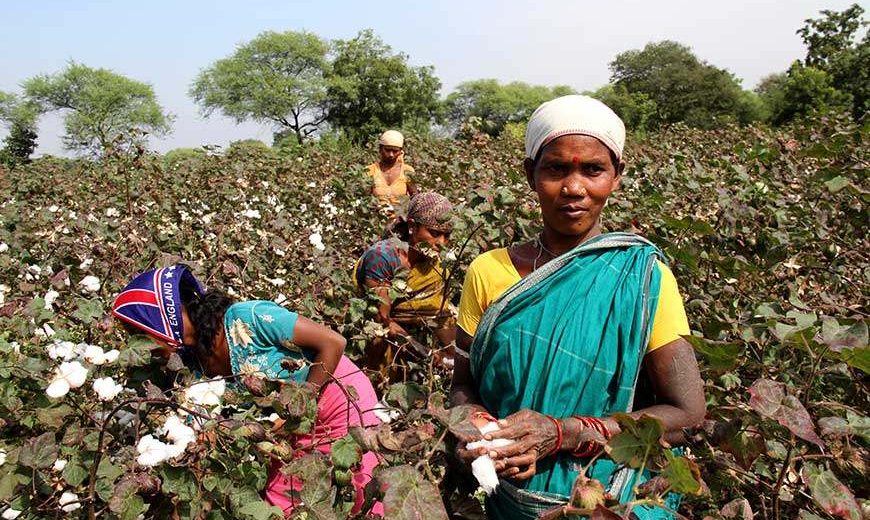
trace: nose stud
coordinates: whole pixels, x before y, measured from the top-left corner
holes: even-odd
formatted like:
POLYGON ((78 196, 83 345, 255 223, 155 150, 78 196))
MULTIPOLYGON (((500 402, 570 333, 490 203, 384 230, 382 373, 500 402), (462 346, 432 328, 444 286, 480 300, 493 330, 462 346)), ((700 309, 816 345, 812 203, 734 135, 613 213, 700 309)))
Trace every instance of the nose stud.
POLYGON ((563 186, 561 189, 560 193, 563 195, 567 195, 568 191, 567 187, 563 186))

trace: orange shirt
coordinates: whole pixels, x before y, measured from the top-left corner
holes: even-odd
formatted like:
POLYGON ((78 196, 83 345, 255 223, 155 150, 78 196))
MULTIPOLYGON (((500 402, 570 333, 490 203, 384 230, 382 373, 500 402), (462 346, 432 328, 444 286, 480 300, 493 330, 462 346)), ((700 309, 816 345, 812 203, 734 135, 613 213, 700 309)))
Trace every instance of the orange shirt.
POLYGON ((403 197, 408 197, 408 186, 409 180, 406 174, 415 172, 412 167, 403 163, 401 172, 398 177, 392 184, 388 184, 379 166, 378 161, 369 165, 367 174, 373 179, 374 184, 372 193, 385 204, 397 205, 403 197))

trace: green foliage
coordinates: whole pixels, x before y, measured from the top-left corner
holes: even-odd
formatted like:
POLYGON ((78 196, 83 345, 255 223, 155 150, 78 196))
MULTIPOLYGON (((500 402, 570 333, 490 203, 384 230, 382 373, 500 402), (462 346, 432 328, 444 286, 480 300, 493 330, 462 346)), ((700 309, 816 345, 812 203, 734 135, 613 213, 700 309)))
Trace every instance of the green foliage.
POLYGON ((11 165, 20 164, 29 162, 30 157, 37 145, 36 121, 38 117, 38 109, 34 104, 21 99, 14 94, 0 91, 0 124, 9 128, 9 133, 4 140, 4 147, 0 151, 0 163, 11 165))
POLYGON ((292 132, 298 142, 317 131, 326 118, 325 97, 330 66, 327 56, 329 44, 313 33, 290 31, 279 33, 267 31, 240 47, 230 56, 218 61, 198 74, 190 89, 190 95, 208 116, 216 110, 238 122, 249 120, 270 123, 292 132))
POLYGON ((396 53, 370 30, 363 30, 352 40, 338 40, 333 43, 335 56, 327 94, 329 113, 327 120, 334 127, 342 131, 356 143, 361 143, 389 128, 400 128, 423 125, 427 127, 429 123, 439 119, 441 106, 437 95, 441 85, 432 67, 415 67, 408 65, 408 57, 402 53, 396 53))
POLYGON ((493 78, 462 82, 454 91, 447 96, 445 103, 447 121, 456 129, 460 129, 464 125, 470 125, 474 130, 482 132, 494 137, 501 133, 508 123, 525 123, 534 111, 541 103, 563 95, 575 93, 569 86, 558 86, 552 87, 532 85, 521 82, 513 82, 503 85, 493 78))
POLYGON ((831 77, 823 70, 804 65, 796 61, 789 69, 787 73, 769 76, 758 85, 757 92, 766 104, 770 122, 778 126, 799 117, 803 117, 815 113, 835 112, 848 110, 851 104, 851 96, 834 87, 831 77))
MULTIPOLYGON (((365 452, 376 451, 381 462, 367 499, 383 501, 389 518, 439 518, 477 502, 448 471, 450 432, 469 432, 461 409, 443 409, 451 373, 425 361, 413 366, 409 379, 395 382, 383 391, 395 421, 349 432, 328 456, 294 445, 290 433, 310 430, 316 410, 311 389, 268 381, 227 389, 221 411, 190 409, 182 397, 196 376, 172 361, 163 366, 151 361, 152 340, 124 335, 107 317, 112 300, 133 273, 181 258, 193 265, 198 276, 245 299, 278 298, 290 308, 335 329, 348 339, 347 354, 355 360, 375 334, 371 309, 353 286, 352 261, 383 232, 383 223, 361 165, 371 162, 371 150, 353 147, 329 134, 282 155, 259 144, 239 144, 226 153, 185 152, 170 162, 174 179, 159 196, 144 188, 168 172, 168 156, 143 154, 138 163, 39 158, 0 177, 0 258, 0 448, 6 455, 0 470, 0 510, 12 506, 26 519, 63 516, 59 501, 64 492, 76 493, 83 506, 70 515, 98 514, 110 518, 280 518, 260 497, 272 459, 288 462, 287 471, 302 477, 305 505, 300 518, 347 518, 354 498, 348 471, 365 452), (122 351, 116 362, 88 366, 87 382, 55 400, 44 393, 60 362, 47 354, 56 339, 122 351), (138 463, 137 439, 158 433, 171 414, 198 424, 197 440, 176 457, 151 467, 138 463), (97 377, 111 377, 127 389, 110 401, 100 401, 91 386, 97 377), (79 282, 88 274, 102 282, 98 293, 84 294, 79 282), (129 207, 122 178, 112 173, 129 167, 129 207), (314 248, 308 238, 315 231, 322 235, 325 251, 314 248), (268 419, 274 412, 286 421, 278 428, 268 419), (58 298, 46 306, 48 290, 58 291, 58 298), (63 470, 54 470, 55 459, 67 461, 63 470)), ((621 420, 625 427, 608 448, 615 458, 661 471, 638 499, 656 502, 669 487, 688 493, 680 512, 689 518, 744 518, 766 510, 769 518, 848 518, 866 497, 868 438, 866 275, 870 259, 866 242, 868 129, 847 119, 828 116, 797 125, 704 131, 679 125, 629 141, 622 187, 610 201, 602 223, 610 230, 634 229, 662 247, 679 282, 705 382, 708 414, 704 428, 687 432, 690 454, 674 456, 659 436, 662 427, 653 419, 621 420)), ((522 136, 505 130, 498 138, 477 141, 419 140, 412 155, 421 186, 445 193, 458 205, 447 297, 455 303, 466 265, 480 252, 532 237, 539 231, 539 211, 521 173, 522 136)), ((578 479, 575 506, 594 504, 599 519, 625 513, 592 481, 578 479)))
POLYGON ((628 92, 625 86, 609 84, 587 94, 605 103, 623 120, 627 130, 637 133, 644 133, 650 128, 651 122, 655 117, 657 112, 657 105, 649 96, 640 92, 628 92))
POLYGON ((859 34, 869 23, 863 19, 864 9, 857 3, 842 11, 821 10, 822 18, 804 20, 806 25, 797 31, 807 48, 807 55, 804 61, 805 65, 827 73, 831 79, 832 86, 851 97, 853 115, 857 120, 870 110, 870 34, 865 30, 862 39, 859 34))
POLYGON ((748 106, 739 83, 732 74, 698 59, 687 46, 671 41, 648 43, 642 50, 632 50, 621 53, 610 63, 611 83, 630 94, 642 94, 655 104, 655 115, 647 120, 654 126, 682 122, 688 125, 703 128, 716 128, 729 121, 749 123, 759 115, 748 106))
POLYGON ((163 112, 150 85, 130 79, 106 69, 94 69, 72 61, 63 71, 52 75, 39 75, 24 82, 23 86, 27 98, 41 107, 43 111, 64 110, 65 135, 63 141, 67 149, 92 152, 101 154, 143 143, 149 133, 158 136, 165 135, 170 129, 172 117, 163 112))

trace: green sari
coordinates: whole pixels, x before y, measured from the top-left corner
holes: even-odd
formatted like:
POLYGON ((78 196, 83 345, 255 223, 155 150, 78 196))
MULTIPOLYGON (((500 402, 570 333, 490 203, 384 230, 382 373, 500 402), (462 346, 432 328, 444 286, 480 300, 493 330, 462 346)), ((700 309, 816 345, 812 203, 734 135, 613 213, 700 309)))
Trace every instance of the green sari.
MULTIPOLYGON (((652 243, 638 236, 624 233, 608 233, 593 238, 546 264, 511 287, 486 310, 477 329, 470 352, 471 370, 484 406, 497 417, 503 418, 522 409, 529 409, 558 418, 579 415, 601 417, 617 412, 631 411, 636 384, 647 347, 658 300, 660 273, 654 264, 664 256, 652 243)), ((588 460, 562 453, 538 461, 536 474, 529 480, 517 483, 502 480, 496 492, 486 501, 489 518, 536 518, 538 513, 566 503, 576 476, 588 460)), ((631 499, 633 486, 649 477, 600 457, 587 475, 601 481, 609 493, 624 503, 631 499)), ((672 518, 661 508, 635 508, 634 514, 643 520, 672 518)))

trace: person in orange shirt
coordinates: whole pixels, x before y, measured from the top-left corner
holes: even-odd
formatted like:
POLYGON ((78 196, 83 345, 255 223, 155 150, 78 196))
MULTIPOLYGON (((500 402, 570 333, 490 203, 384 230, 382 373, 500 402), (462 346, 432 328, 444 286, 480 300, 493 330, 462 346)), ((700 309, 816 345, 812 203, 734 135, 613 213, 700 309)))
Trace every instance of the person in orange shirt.
POLYGON ((404 136, 396 130, 387 130, 379 137, 379 160, 369 165, 367 172, 373 181, 372 193, 393 214, 392 209, 403 201, 417 192, 416 188, 410 180, 407 174, 415 172, 413 168, 404 162, 404 136))

